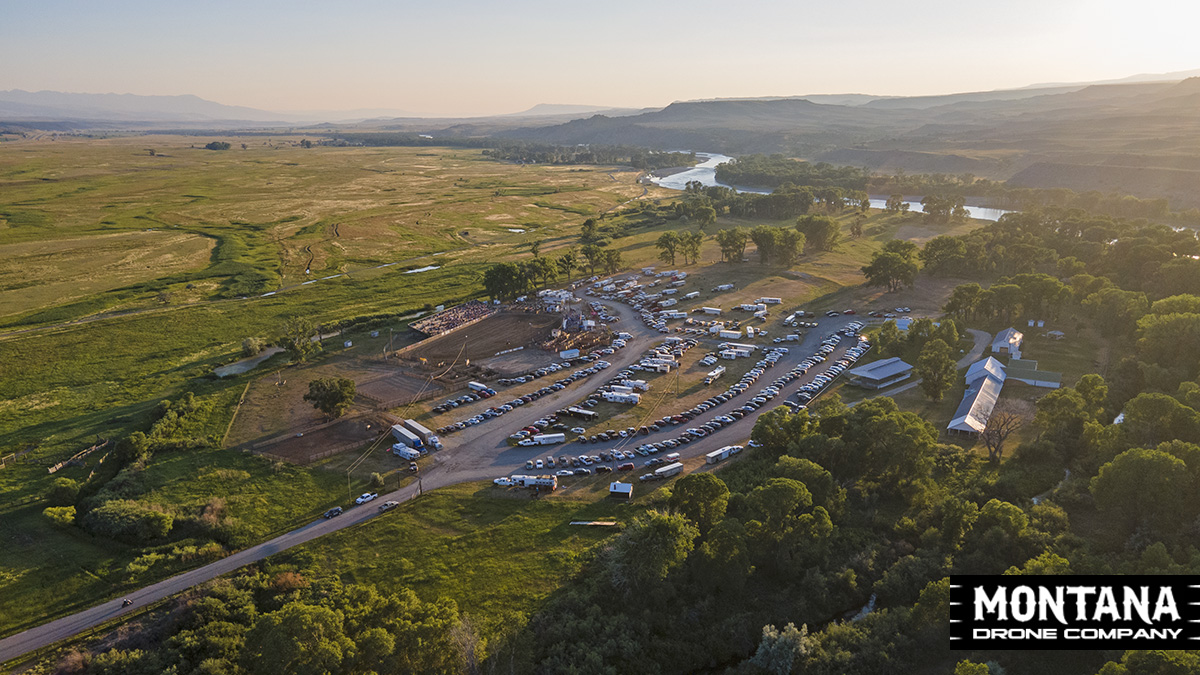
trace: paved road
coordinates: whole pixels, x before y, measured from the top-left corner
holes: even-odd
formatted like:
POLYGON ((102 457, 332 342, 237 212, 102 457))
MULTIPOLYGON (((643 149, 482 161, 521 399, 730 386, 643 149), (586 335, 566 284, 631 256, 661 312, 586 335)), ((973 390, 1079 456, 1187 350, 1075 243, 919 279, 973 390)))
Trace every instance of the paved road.
MULTIPOLYGON (((622 442, 533 448, 507 446, 507 434, 586 396, 605 376, 601 373, 501 416, 452 435, 446 438, 446 449, 436 454, 431 464, 422 471, 421 481, 379 497, 377 502, 347 509, 344 515, 330 520, 319 520, 268 541, 128 594, 133 607, 123 609, 119 598, 0 640, 0 663, 80 633, 129 611, 175 594, 269 556, 379 515, 377 504, 389 500, 405 502, 417 495, 418 489, 431 490, 453 484, 494 478, 520 471, 526 460, 548 454, 592 454, 602 448, 619 447, 622 442)), ((639 444, 678 436, 687 426, 696 425, 741 406, 774 379, 814 352, 823 338, 856 318, 844 316, 833 319, 820 319, 821 327, 811 330, 802 343, 788 343, 789 354, 771 368, 745 393, 709 411, 689 425, 669 426, 656 434, 623 442, 639 444)), ((622 318, 616 328, 636 335, 629 345, 608 359, 613 366, 605 372, 613 373, 639 360, 661 334, 644 326, 633 309, 618 303, 609 303, 622 318)), ((723 428, 710 436, 677 449, 685 459, 746 439, 758 415, 774 407, 768 404, 735 424, 723 428)), ((777 401, 782 401, 822 369, 818 368, 784 388, 777 401)), ((678 413, 668 400, 653 417, 678 413)), ((849 346, 845 340, 834 355, 835 359, 849 346)), ((722 386, 713 386, 713 394, 725 391, 722 386)))

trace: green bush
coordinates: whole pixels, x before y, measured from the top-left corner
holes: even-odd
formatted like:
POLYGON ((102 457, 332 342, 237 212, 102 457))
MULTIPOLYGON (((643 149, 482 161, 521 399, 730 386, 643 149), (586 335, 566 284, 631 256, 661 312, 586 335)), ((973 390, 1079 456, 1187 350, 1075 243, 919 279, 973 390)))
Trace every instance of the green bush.
POLYGON ((61 527, 69 527, 74 524, 76 515, 76 508, 73 506, 61 506, 57 507, 48 507, 42 513, 55 525, 61 527))
POLYGON ((165 537, 171 530, 174 519, 172 515, 147 504, 131 500, 110 500, 88 513, 84 518, 84 528, 98 536, 104 536, 132 543, 142 543, 165 537))
POLYGON ((78 483, 72 479, 59 477, 52 484, 46 495, 47 501, 55 506, 65 506, 74 504, 78 496, 80 487, 78 483))

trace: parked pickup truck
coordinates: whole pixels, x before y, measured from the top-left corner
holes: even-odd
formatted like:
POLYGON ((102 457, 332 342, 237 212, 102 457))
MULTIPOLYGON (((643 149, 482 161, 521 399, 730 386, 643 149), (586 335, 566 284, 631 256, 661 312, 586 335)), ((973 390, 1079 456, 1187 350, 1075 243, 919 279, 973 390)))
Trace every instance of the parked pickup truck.
POLYGON ((356 504, 360 505, 372 501, 378 497, 378 493, 367 492, 369 493, 363 493, 360 497, 356 498, 356 504))

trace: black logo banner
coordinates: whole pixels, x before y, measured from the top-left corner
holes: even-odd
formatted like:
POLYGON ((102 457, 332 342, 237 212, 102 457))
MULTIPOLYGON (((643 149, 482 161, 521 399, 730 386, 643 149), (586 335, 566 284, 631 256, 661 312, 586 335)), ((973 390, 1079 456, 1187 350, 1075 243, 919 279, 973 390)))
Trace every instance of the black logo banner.
POLYGON ((1172 649, 1200 649, 1200 577, 1170 576, 1021 576, 952 576, 950 580, 950 649, 969 650, 1172 649))

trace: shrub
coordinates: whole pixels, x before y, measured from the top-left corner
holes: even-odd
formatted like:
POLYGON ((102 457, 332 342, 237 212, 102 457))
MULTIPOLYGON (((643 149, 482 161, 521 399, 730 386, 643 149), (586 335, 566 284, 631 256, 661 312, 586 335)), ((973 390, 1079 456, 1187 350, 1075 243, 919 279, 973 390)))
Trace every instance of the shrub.
POLYGON ((47 492, 46 497, 47 501, 56 506, 65 506, 74 504, 78 496, 80 487, 75 480, 63 477, 60 477, 55 480, 47 492))
POLYGON ((48 507, 42 513, 55 525, 61 527, 69 527, 74 524, 76 516, 76 508, 73 506, 60 506, 56 507, 48 507))
POLYGON ((171 530, 174 520, 172 515, 164 512, 153 506, 131 500, 110 500, 87 514, 84 518, 85 529, 98 536, 104 536, 132 543, 142 543, 166 536, 171 530))

